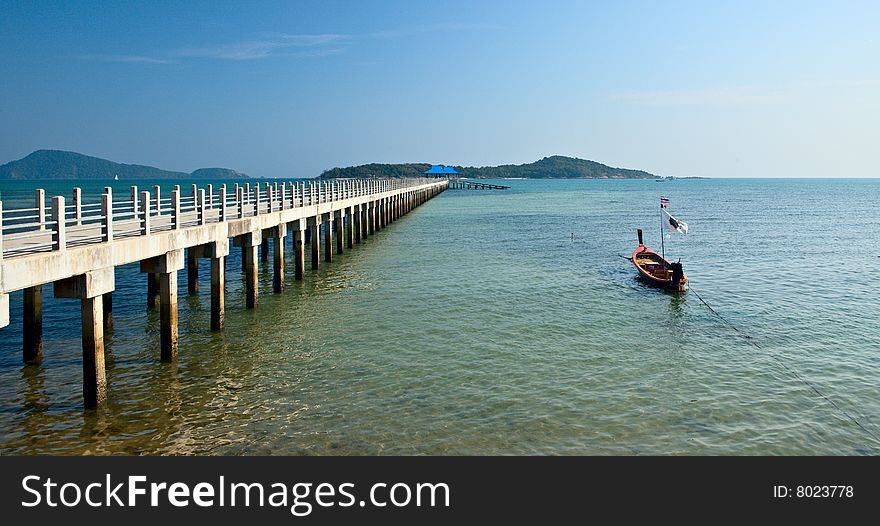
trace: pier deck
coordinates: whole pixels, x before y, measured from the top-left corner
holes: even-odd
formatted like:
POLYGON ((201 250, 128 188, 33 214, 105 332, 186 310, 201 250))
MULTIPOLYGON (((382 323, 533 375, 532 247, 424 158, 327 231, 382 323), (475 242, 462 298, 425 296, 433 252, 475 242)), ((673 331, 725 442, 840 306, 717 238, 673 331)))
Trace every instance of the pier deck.
POLYGON ((485 183, 470 180, 450 179, 450 188, 465 189, 481 189, 504 190, 512 188, 509 186, 485 183))

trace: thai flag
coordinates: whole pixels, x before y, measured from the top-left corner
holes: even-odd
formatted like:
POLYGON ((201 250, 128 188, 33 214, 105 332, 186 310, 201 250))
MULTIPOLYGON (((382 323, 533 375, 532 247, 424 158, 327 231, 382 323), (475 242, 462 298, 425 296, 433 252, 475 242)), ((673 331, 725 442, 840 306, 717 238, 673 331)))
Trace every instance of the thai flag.
POLYGON ((660 202, 661 208, 664 208, 670 204, 670 199, 664 196, 660 196, 660 202))

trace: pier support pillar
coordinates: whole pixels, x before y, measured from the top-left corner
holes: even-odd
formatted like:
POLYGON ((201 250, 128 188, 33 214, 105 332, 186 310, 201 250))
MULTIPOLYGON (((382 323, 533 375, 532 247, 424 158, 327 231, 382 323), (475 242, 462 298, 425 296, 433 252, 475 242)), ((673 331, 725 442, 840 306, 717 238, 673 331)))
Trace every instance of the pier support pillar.
POLYGON ((385 214, 383 201, 381 200, 376 201, 376 231, 382 230, 385 226, 382 216, 385 214))
POLYGON ((192 249, 187 249, 186 254, 186 290, 191 294, 199 294, 199 259, 192 249))
POLYGON ((233 241, 235 245, 242 247, 242 263, 245 276, 246 300, 246 308, 256 308, 258 300, 258 253, 259 247, 262 243, 262 231, 258 230, 235 237, 233 241))
POLYGON ((320 260, 320 240, 319 229, 321 224, 321 220, 320 216, 315 216, 317 217, 308 218, 308 234, 310 239, 311 253, 311 267, 314 271, 319 268, 320 260))
MULTIPOLYGON (((166 361, 176 359, 178 352, 178 287, 177 272, 184 268, 184 249, 170 251, 162 255, 140 261, 141 272, 155 273, 158 277, 159 283, 160 335, 160 349, 161 359, 166 361)), ((198 252, 190 249, 187 259, 193 254, 195 264, 198 264, 198 252)))
POLYGON ((369 202, 367 206, 368 208, 367 220, 368 226, 368 231, 370 235, 375 234, 376 230, 375 220, 376 218, 376 213, 375 202, 369 202))
POLYGON ((204 245, 202 249, 201 257, 210 258, 211 276, 211 331, 218 331, 223 329, 225 318, 225 259, 229 252, 229 243, 228 239, 224 238, 222 240, 204 245))
POLYGON ((177 272, 173 271, 159 274, 160 288, 160 338, 161 360, 172 360, 176 358, 178 353, 178 317, 177 294, 177 272))
POLYGON ((159 279, 157 273, 147 273, 147 307, 152 309, 159 305, 159 279))
POLYGON ((304 237, 305 221, 301 219, 291 222, 289 225, 293 232, 293 239, 294 259, 295 269, 294 278, 297 280, 302 280, 304 276, 304 237))
POLYGON ((25 288, 23 292, 23 305, 24 303, 22 332, 23 340, 23 360, 25 364, 38 364, 42 362, 43 355, 42 316, 42 284, 37 286, 25 288))
POLYGON ((354 241, 357 243, 361 243, 362 231, 362 218, 361 205, 354 205, 352 208, 352 216, 354 235, 354 241))
POLYGON ((378 232, 382 229, 381 220, 381 202, 378 200, 374 202, 373 213, 372 221, 374 226, 373 231, 378 232))
POLYGON ((83 353, 83 391, 84 407, 91 408, 99 406, 106 400, 107 392, 104 346, 103 313, 103 296, 99 295, 93 298, 81 298, 82 349, 83 353))
POLYGON ((113 267, 109 267, 53 282, 54 294, 55 298, 64 298, 81 299, 81 315, 83 362, 83 391, 84 407, 91 408, 99 406, 106 400, 107 394, 104 349, 103 297, 115 289, 115 275, 113 267))
POLYGON ((258 245, 249 246, 243 247, 243 254, 245 270, 246 298, 246 307, 251 309, 256 308, 258 301, 258 271, 257 256, 258 245))
POLYGON ((286 224, 282 223, 272 229, 273 247, 273 291, 279 293, 283 291, 284 281, 284 240, 286 236, 286 224))
POLYGON ((348 207, 345 211, 346 217, 345 226, 345 230, 346 244, 349 249, 353 248, 354 242, 353 230, 354 231, 353 225, 355 218, 354 206, 348 207))
POLYGON ((333 246, 333 218, 332 213, 324 214, 324 258, 326 262, 332 262, 333 246))
POLYGON ((113 324, 113 308, 112 293, 109 292, 104 294, 102 299, 103 311, 103 320, 105 332, 112 328, 113 324))
POLYGON ((336 244, 336 250, 337 254, 342 254, 345 241, 344 230, 345 212, 343 208, 334 212, 334 233, 336 244))
POLYGON ((225 317, 225 255, 219 257, 211 258, 211 331, 219 331, 223 329, 225 317))
POLYGON ((198 254, 192 249, 187 249, 187 273, 188 293, 191 295, 196 295, 199 291, 199 285, 198 283, 199 273, 198 264, 199 266, 198 254))

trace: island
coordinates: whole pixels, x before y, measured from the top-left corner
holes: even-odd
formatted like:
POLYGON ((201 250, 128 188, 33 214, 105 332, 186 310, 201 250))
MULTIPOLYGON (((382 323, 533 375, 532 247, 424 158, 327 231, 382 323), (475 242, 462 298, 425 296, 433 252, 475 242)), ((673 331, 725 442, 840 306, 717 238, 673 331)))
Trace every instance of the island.
POLYGON ((42 149, 35 151, 21 159, 0 165, 0 180, 29 180, 40 179, 69 180, 148 179, 223 179, 246 178, 247 175, 228 168, 201 168, 189 173, 165 170, 149 166, 118 163, 104 159, 67 151, 42 149))
MULTIPOLYGON (((555 155, 528 164, 473 167, 453 166, 462 178, 481 179, 547 179, 554 178, 577 179, 660 179, 660 177, 645 171, 612 167, 595 161, 563 156, 555 155)), ((326 170, 320 175, 321 179, 350 178, 380 178, 423 177, 424 172, 433 166, 429 163, 383 164, 374 163, 344 168, 334 168, 326 170)))

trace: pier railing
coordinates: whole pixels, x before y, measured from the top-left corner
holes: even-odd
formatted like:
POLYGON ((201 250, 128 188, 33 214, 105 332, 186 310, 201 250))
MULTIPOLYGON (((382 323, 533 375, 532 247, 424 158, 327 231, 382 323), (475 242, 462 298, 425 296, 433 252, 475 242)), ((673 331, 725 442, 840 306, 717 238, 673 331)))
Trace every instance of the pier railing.
POLYGON ((116 267, 138 262, 139 272, 146 275, 147 308, 158 308, 161 360, 175 360, 178 351, 177 272, 185 268, 188 294, 199 293, 199 259, 210 259, 211 331, 223 330, 225 311, 226 258, 232 245, 240 249, 246 309, 257 308, 259 292, 259 265, 268 262, 270 241, 273 255, 272 293, 282 293, 285 280, 285 238, 292 237, 294 280, 304 280, 307 245, 313 270, 318 270, 322 258, 326 263, 448 188, 448 180, 411 179, 266 182, 182 188, 177 184, 167 197, 157 185, 149 191, 132 186, 126 196, 115 196, 111 187, 105 187, 98 202, 85 203, 80 189, 73 189, 70 203, 61 195, 47 200, 44 189, 35 190, 34 206, 4 211, 0 201, 0 328, 10 324, 10 293, 22 290, 22 357, 25 364, 42 363, 42 302, 44 286, 51 285, 53 297, 81 301, 84 406, 93 408, 106 399, 107 381, 104 369, 104 330, 112 328, 112 309, 116 267))
POLYGON ((35 190, 34 207, 5 210, 0 200, 0 258, 21 257, 41 252, 62 251, 68 248, 107 242, 119 239, 255 216, 266 213, 403 189, 425 184, 425 179, 392 179, 298 182, 286 181, 198 186, 194 184, 184 190, 177 184, 168 196, 164 196, 160 186, 153 186, 150 192, 131 185, 130 193, 122 197, 115 195, 110 187, 105 188, 98 202, 84 204, 81 188, 73 188, 70 202, 64 195, 47 198, 44 189, 35 190))

